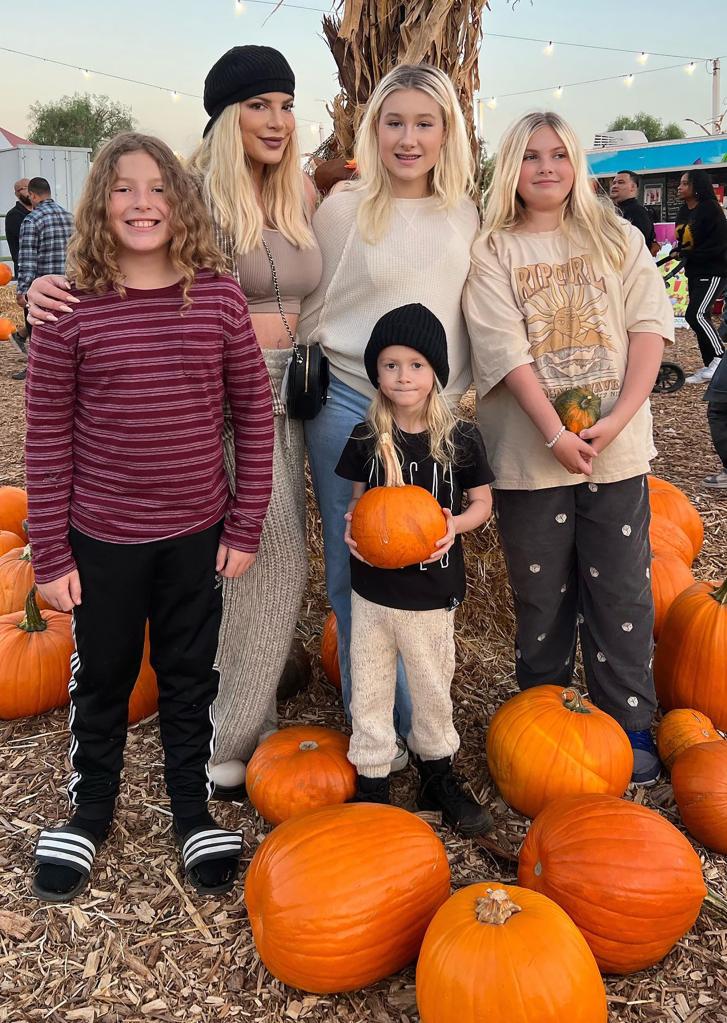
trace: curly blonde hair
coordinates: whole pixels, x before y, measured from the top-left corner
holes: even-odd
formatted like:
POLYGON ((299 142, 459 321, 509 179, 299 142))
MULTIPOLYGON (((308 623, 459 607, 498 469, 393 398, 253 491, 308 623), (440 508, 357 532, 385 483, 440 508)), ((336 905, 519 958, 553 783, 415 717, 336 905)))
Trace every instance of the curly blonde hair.
POLYGON ((109 205, 111 191, 117 178, 117 163, 123 155, 139 152, 147 153, 157 164, 165 189, 164 199, 168 203, 170 232, 169 257, 174 268, 180 275, 183 297, 183 310, 191 305, 189 292, 197 270, 208 269, 218 274, 226 272, 224 257, 215 244, 211 221, 192 176, 185 170, 171 149, 158 138, 134 132, 125 132, 116 136, 106 143, 94 160, 75 215, 75 228, 69 243, 66 264, 66 273, 78 289, 99 293, 112 288, 125 297, 124 278, 118 263, 119 242, 110 224, 109 205))

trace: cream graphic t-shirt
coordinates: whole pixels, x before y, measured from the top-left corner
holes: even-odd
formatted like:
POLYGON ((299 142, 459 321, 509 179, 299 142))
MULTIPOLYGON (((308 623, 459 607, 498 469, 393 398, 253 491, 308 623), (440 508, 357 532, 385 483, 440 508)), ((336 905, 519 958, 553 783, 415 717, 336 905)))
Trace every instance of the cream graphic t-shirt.
POLYGON ((673 313, 661 278, 638 230, 626 223, 629 247, 621 272, 603 271, 576 238, 559 230, 544 233, 498 232, 487 241, 481 235, 473 245, 471 270, 462 300, 470 337, 479 422, 498 488, 534 490, 589 481, 601 483, 623 480, 648 471, 654 453, 650 404, 646 402, 616 439, 593 460, 593 476, 570 475, 545 446, 542 435, 505 386, 504 377, 520 365, 531 364, 549 400, 573 386, 589 386, 601 399, 601 415, 606 416, 619 397, 628 361, 629 332, 654 332, 671 342, 674 336, 673 313))

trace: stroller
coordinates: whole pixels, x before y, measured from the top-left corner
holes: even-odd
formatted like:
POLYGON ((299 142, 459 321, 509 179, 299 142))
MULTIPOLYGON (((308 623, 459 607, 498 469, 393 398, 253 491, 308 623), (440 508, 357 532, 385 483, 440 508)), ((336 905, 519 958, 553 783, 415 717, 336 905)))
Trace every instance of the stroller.
MULTIPOLYGON (((670 394, 679 391, 685 383, 685 374, 681 366, 674 362, 662 361, 652 392, 656 394, 670 394)), ((674 267, 663 275, 665 287, 670 279, 683 269, 684 264, 670 254, 657 261, 656 265, 660 268, 671 261, 675 263, 674 267)))

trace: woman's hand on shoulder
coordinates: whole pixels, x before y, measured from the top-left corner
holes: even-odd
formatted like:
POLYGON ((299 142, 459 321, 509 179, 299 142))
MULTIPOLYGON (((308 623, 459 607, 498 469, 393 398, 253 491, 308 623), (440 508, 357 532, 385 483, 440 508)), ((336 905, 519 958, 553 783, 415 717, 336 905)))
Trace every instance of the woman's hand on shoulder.
POLYGON ((69 313, 73 311, 70 305, 78 303, 79 299, 68 294, 71 286, 67 279, 61 275, 45 275, 33 281, 26 295, 28 306, 28 318, 31 326, 39 326, 46 322, 57 322, 58 317, 54 313, 69 313))
POLYGON ((589 444, 578 435, 566 430, 550 450, 563 467, 571 474, 592 475, 592 462, 597 453, 589 444))

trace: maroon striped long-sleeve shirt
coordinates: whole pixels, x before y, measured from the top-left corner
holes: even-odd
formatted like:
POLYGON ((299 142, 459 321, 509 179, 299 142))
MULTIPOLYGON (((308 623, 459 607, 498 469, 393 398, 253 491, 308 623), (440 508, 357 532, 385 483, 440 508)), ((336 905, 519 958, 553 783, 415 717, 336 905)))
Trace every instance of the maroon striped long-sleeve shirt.
POLYGON ((26 473, 29 502, 29 530, 37 581, 50 582, 76 568, 68 539, 69 525, 96 539, 116 543, 138 543, 198 532, 225 518, 221 542, 240 551, 256 552, 271 490, 273 433, 269 378, 239 285, 231 278, 200 270, 189 292, 193 303, 182 314, 181 285, 151 290, 128 289, 124 299, 115 290, 99 295, 75 292, 80 301, 71 314, 33 330, 26 393, 26 473), (235 496, 231 497, 223 465, 223 399, 228 398, 235 438, 235 496))

